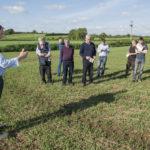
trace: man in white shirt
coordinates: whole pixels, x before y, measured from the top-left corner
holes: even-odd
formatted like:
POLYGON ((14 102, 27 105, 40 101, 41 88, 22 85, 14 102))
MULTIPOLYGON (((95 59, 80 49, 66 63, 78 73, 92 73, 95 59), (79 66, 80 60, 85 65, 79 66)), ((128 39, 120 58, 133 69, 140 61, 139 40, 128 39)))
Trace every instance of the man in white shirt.
POLYGON ((144 69, 145 59, 145 55, 147 54, 148 48, 147 44, 145 44, 143 37, 140 37, 137 45, 136 46, 136 53, 135 66, 133 76, 133 82, 137 81, 141 82, 142 81, 143 67, 144 69))
MULTIPOLYGON (((0 99, 1 97, 1 96, 3 89, 4 84, 3 77, 4 74, 6 69, 13 67, 15 67, 19 66, 19 62, 25 58, 27 57, 28 53, 28 52, 23 49, 22 50, 18 56, 14 58, 8 59, 6 59, 1 53, 0 56, 0 99)), ((2 132, 1 129, 1 127, 2 129, 4 125, 1 125, 0 123, 0 140, 2 136, 3 137, 7 136, 7 133, 6 132, 2 132)), ((0 40, 4 35, 4 29, 0 24, 0 40)))
POLYGON ((97 52, 99 56, 99 64, 97 70, 97 76, 99 77, 103 75, 104 75, 106 62, 107 62, 107 57, 110 50, 109 51, 109 46, 104 39, 103 41, 102 39, 102 43, 98 45, 97 52))

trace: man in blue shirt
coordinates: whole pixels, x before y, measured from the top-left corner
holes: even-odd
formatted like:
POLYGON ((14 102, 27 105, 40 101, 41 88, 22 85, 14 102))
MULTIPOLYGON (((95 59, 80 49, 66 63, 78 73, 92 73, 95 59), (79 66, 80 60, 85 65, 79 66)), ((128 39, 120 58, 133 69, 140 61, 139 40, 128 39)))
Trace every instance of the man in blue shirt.
MULTIPOLYGON (((9 68, 19 66, 19 62, 25 58, 27 57, 28 53, 28 52, 23 49, 20 53, 19 56, 15 57, 16 58, 6 59, 1 53, 0 56, 0 99, 1 97, 1 96, 4 84, 3 77, 4 74, 6 69, 9 68)), ((3 37, 4 33, 4 29, 0 24, 0 39, 3 37)), ((2 133, 0 132, 0 138, 1 140, 1 137, 7 136, 7 133, 6 132, 2 132, 2 133)), ((0 130, 1 130, 2 127, 3 129, 3 125, 0 124, 0 130)))
POLYGON ((85 42, 81 45, 80 50, 80 56, 82 57, 83 61, 83 74, 82 78, 83 86, 86 86, 86 75, 88 71, 89 74, 89 82, 92 83, 93 81, 93 65, 96 55, 96 51, 94 43, 91 42, 91 38, 90 35, 86 35, 85 40, 85 42))

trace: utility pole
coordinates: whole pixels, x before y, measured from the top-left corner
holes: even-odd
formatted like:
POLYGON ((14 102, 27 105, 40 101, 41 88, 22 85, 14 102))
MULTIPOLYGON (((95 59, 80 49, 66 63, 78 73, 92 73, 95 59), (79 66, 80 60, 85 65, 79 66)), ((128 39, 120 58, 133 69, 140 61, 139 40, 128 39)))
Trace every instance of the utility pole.
POLYGON ((131 21, 129 27, 130 25, 130 30, 131 28, 130 33, 130 40, 134 39, 133 38, 133 21, 131 21))

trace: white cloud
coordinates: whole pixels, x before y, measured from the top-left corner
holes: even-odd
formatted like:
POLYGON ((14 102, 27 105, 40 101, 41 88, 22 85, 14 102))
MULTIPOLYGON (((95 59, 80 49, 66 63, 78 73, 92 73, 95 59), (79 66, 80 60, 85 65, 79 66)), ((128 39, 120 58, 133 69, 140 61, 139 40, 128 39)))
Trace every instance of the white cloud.
POLYGON ((79 23, 87 21, 89 18, 87 17, 82 17, 84 16, 80 17, 79 17, 72 20, 71 23, 79 23))
POLYGON ((46 6, 49 10, 62 10, 66 8, 66 5, 58 4, 48 4, 50 5, 46 6))
POLYGON ((70 20, 73 18, 76 18, 78 16, 88 16, 89 19, 92 19, 101 15, 105 15, 105 13, 109 11, 110 12, 112 11, 110 10, 114 8, 118 5, 123 1, 125 0, 107 0, 105 1, 99 2, 99 3, 95 5, 88 8, 89 9, 84 9, 80 11, 77 11, 73 13, 68 14, 64 16, 64 14, 60 14, 59 17, 63 17, 63 19, 70 20))
POLYGON ((18 5, 13 5, 3 6, 3 10, 7 11, 11 14, 17 14, 25 12, 25 7, 22 5, 20 5, 16 4, 18 5))
POLYGON ((8 22, 4 19, 0 19, 0 23, 5 23, 8 22))
POLYGON ((122 14, 120 15, 125 16, 130 16, 130 13, 125 11, 124 11, 120 13, 122 14))

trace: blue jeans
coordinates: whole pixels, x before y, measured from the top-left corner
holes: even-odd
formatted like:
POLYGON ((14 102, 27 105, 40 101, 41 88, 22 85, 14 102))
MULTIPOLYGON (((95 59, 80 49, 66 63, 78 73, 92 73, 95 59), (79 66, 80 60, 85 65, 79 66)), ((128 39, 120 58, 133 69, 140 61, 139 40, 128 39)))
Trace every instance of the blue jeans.
POLYGON ((104 75, 106 62, 107 62, 107 56, 100 56, 99 59, 99 63, 97 71, 97 75, 99 76, 104 75))
POLYGON ((61 74, 61 69, 62 61, 63 60, 59 59, 58 69, 57 73, 59 77, 61 74))
POLYGON ((133 80, 139 80, 137 79, 141 80, 142 79, 142 75, 145 61, 144 60, 144 59, 139 60, 141 59, 136 59, 135 62, 135 67, 133 73, 133 80))

